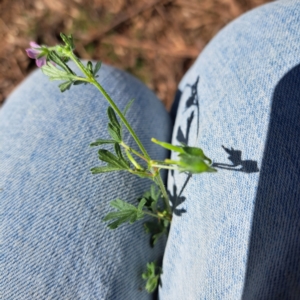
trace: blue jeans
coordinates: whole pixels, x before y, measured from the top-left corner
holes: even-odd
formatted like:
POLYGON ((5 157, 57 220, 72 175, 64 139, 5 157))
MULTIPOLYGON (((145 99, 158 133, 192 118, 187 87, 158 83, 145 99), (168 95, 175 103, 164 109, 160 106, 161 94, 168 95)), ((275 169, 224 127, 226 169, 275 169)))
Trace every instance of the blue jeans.
POLYGON ((90 175, 89 168, 99 165, 96 150, 87 146, 98 137, 105 137, 107 122, 105 113, 107 105, 102 96, 91 86, 73 88, 64 94, 39 71, 35 72, 14 91, 0 112, 0 179, 1 227, 1 296, 7 299, 152 299, 143 289, 143 281, 140 277, 147 261, 163 259, 163 272, 159 294, 160 299, 300 299, 300 159, 299 155, 300 141, 300 3, 296 1, 277 1, 249 12, 227 26, 212 40, 180 83, 175 103, 178 107, 174 127, 170 117, 156 98, 143 84, 123 72, 104 65, 100 72, 100 81, 122 109, 131 98, 137 98, 129 112, 131 123, 152 157, 162 159, 167 153, 150 142, 151 137, 168 141, 173 131, 172 142, 200 146, 213 161, 218 173, 189 176, 172 172, 168 173, 168 185, 174 209, 174 216, 166 248, 164 239, 152 249, 140 223, 110 231, 101 220, 110 209, 108 203, 118 197, 134 202, 151 183, 126 173, 116 173, 105 175, 90 175))

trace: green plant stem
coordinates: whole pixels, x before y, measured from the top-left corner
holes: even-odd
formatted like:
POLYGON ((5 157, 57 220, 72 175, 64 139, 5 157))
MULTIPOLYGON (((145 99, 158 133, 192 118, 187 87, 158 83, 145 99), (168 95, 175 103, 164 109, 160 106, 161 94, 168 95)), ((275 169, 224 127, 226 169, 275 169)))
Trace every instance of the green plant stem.
MULTIPOLYGON (((102 94, 120 118, 132 136, 142 152, 148 163, 151 159, 149 155, 141 142, 123 114, 108 94, 104 89, 89 72, 87 72, 85 67, 80 60, 76 57, 72 51, 69 51, 69 56, 86 76, 90 83, 94 85, 102 94)), ((160 174, 158 172, 158 174, 154 179, 160 188, 162 192, 167 210, 170 215, 172 214, 172 210, 169 203, 169 198, 167 194, 166 190, 161 178, 160 174)))
POLYGON ((137 162, 133 157, 130 152, 129 150, 125 149, 126 154, 131 163, 132 163, 137 170, 141 170, 142 171, 143 169, 137 162))
POLYGON ((91 83, 100 91, 118 115, 122 121, 125 125, 137 144, 144 155, 149 161, 150 159, 150 157, 146 150, 139 139, 130 125, 123 114, 119 109, 114 102, 110 97, 99 83, 94 79, 92 79, 91 83))
POLYGON ((93 83, 91 81, 93 78, 90 73, 86 72, 86 68, 85 67, 82 63, 75 55, 72 51, 69 51, 67 54, 75 63, 81 71, 85 74, 87 78, 89 83, 93 83))
POLYGON ((146 150, 139 139, 130 125, 123 114, 108 94, 104 89, 96 80, 93 76, 87 72, 85 67, 81 62, 74 54, 74 53, 70 51, 70 57, 80 69, 87 77, 88 78, 90 83, 92 84, 100 91, 123 122, 134 139, 142 152, 147 159, 150 160, 150 157, 146 150))
POLYGON ((137 156, 139 157, 148 163, 149 162, 148 159, 147 159, 141 154, 132 148, 130 147, 122 141, 120 144, 122 146, 129 151, 133 153, 137 156))
POLYGON ((159 219, 163 219, 169 221, 171 220, 168 218, 159 216, 156 214, 151 213, 143 210, 143 213, 156 218, 159 219))
POLYGON ((152 167, 155 167, 163 169, 178 170, 178 168, 174 166, 161 165, 157 164, 151 164, 152 167))
POLYGON ((154 180, 155 180, 156 184, 157 183, 161 190, 163 195, 164 200, 166 207, 167 210, 170 215, 172 215, 172 210, 169 203, 169 198, 165 187, 161 178, 160 174, 157 175, 159 176, 156 176, 154 180))

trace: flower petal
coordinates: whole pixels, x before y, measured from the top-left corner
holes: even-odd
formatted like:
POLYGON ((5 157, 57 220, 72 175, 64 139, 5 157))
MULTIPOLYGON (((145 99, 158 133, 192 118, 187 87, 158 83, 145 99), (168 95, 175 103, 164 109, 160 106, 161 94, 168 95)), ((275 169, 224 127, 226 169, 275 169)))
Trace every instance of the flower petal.
POLYGON ((26 51, 27 55, 31 58, 36 59, 37 57, 40 53, 40 51, 38 50, 33 49, 30 48, 26 49, 26 51))
POLYGON ((43 67, 41 66, 46 65, 46 57, 44 56, 41 57, 36 59, 36 65, 39 67, 43 67))
POLYGON ((39 48, 42 47, 33 41, 32 41, 29 43, 32 48, 39 48))

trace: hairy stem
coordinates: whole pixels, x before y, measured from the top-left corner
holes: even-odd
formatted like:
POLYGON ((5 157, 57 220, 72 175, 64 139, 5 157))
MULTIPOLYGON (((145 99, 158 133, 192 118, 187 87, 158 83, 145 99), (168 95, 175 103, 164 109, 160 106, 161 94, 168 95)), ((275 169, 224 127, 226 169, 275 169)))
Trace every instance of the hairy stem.
POLYGON ((161 177, 159 173, 154 180, 155 180, 156 184, 157 183, 161 190, 163 195, 165 205, 167 210, 170 215, 172 215, 172 210, 169 202, 169 198, 165 187, 164 185, 161 177))
POLYGON ((170 218, 159 216, 156 214, 149 212, 143 210, 143 213, 156 218, 159 219, 163 219, 169 221, 170 221, 170 218))
POLYGON ((133 153, 137 156, 139 157, 148 163, 149 162, 148 159, 147 159, 141 154, 126 144, 123 141, 119 144, 122 146, 127 150, 133 153))
POLYGON ((89 80, 89 82, 95 86, 102 94, 109 103, 114 110, 118 115, 136 142, 142 152, 146 158, 150 160, 150 157, 141 142, 128 122, 123 114, 108 94, 104 89, 96 80, 93 76, 87 72, 85 67, 80 60, 76 57, 72 51, 70 51, 69 56, 75 63, 82 72, 86 75, 89 80))
POLYGON ((91 83, 100 91, 118 115, 132 136, 142 152, 146 158, 150 160, 150 157, 146 150, 139 139, 130 125, 123 114, 119 109, 114 102, 110 97, 99 83, 94 79, 93 79, 91 83))
POLYGON ((171 166, 156 164, 151 164, 152 167, 154 167, 162 169, 179 170, 178 169, 176 166, 171 166))
MULTIPOLYGON (((95 86, 102 94, 117 114, 120 118, 134 139, 143 154, 144 158, 148 163, 151 159, 149 155, 143 145, 123 114, 108 94, 104 89, 89 72, 87 72, 85 67, 80 60, 76 57, 72 51, 70 51, 69 56, 75 63, 78 67, 86 76, 89 82, 95 86)), ((160 188, 162 192, 164 199, 165 205, 167 210, 170 215, 172 214, 172 210, 169 203, 169 198, 164 185, 161 178, 159 172, 154 179, 160 188)), ((134 150, 133 153, 141 157, 139 153, 134 150)))

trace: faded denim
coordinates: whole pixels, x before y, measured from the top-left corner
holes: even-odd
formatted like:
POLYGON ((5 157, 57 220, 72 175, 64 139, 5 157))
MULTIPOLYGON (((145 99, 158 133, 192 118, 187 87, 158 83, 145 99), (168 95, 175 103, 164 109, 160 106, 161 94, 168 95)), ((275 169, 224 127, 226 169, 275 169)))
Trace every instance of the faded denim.
MULTIPOLYGON (((7 101, 0 113, 0 177, 1 229, 1 261, 0 298, 5 300, 54 299, 86 300, 91 299, 151 299, 144 289, 144 281, 141 277, 148 261, 163 259, 164 241, 152 250, 149 239, 139 221, 131 226, 122 226, 114 231, 108 229, 102 219, 111 209, 108 202, 119 197, 132 203, 152 184, 146 179, 141 179, 124 172, 99 175, 92 175, 89 169, 102 163, 98 160, 97 149, 88 145, 98 138, 108 138, 106 109, 109 105, 93 86, 76 86, 62 94, 57 87, 57 82, 51 82, 39 69, 20 85, 7 101)), ((167 155, 164 150, 149 141, 153 135, 163 140, 169 140, 171 129, 170 119, 162 104, 148 88, 128 74, 104 65, 101 70, 99 79, 108 92, 122 109, 132 97, 136 99, 128 113, 131 124, 152 156, 162 159, 167 155)), ((134 146, 133 141, 129 140, 130 145, 134 146)))
POLYGON ((300 110, 300 1, 279 1, 261 7, 246 14, 226 27, 212 40, 180 83, 177 95, 180 99, 177 116, 173 132, 173 143, 183 142, 202 147, 219 171, 214 174, 193 175, 188 182, 181 195, 177 197, 186 181, 187 174, 169 174, 168 185, 177 203, 163 262, 162 286, 159 299, 218 299, 222 300, 243 299, 300 299, 300 110))
MULTIPOLYGON (((202 147, 218 170, 215 174, 194 175, 189 179, 186 174, 169 173, 168 184, 174 208, 174 217, 163 260, 163 272, 159 294, 161 300, 226 299, 300 299, 300 158, 300 1, 276 1, 249 12, 227 26, 212 40, 180 83, 176 99, 179 104, 173 131, 173 142, 177 145, 181 142, 202 147)), ((149 239, 144 233, 140 223, 109 231, 101 219, 110 209, 107 202, 119 196, 134 201, 151 182, 125 174, 91 175, 88 169, 99 164, 96 149, 88 148, 89 143, 106 134, 106 102, 93 87, 76 87, 63 94, 38 71, 28 78, 10 97, 0 112, 1 264, 0 294, 3 299, 152 299, 142 290, 143 282, 140 277, 147 260, 162 258, 164 241, 153 249, 147 246, 149 239)), ((167 141, 172 130, 170 118, 152 93, 138 81, 123 72, 104 66, 100 74, 100 81, 122 108, 130 98, 136 98, 130 117, 133 126, 149 151, 155 158, 162 158, 167 154, 149 141, 151 136, 167 141)))

